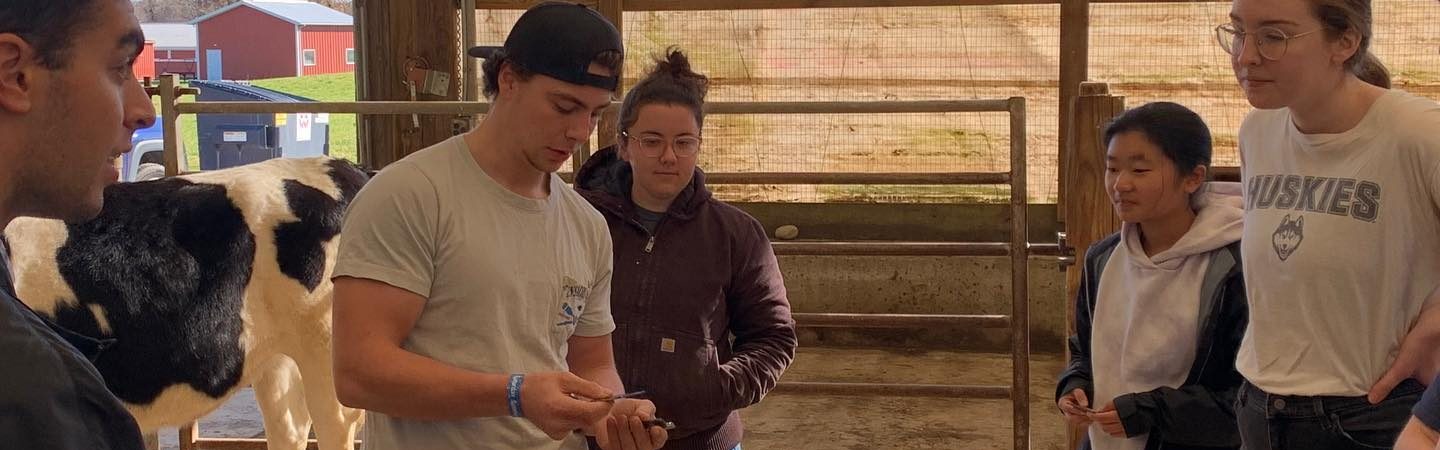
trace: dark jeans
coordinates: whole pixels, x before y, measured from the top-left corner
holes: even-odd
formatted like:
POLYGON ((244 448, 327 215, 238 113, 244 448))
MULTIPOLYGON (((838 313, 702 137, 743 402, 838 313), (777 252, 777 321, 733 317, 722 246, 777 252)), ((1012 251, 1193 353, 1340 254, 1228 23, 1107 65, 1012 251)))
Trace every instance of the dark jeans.
POLYGON ((1411 409, 1420 398, 1425 387, 1415 380, 1406 380, 1394 389, 1386 399, 1377 405, 1371 405, 1365 397, 1345 397, 1323 396, 1317 397, 1270 395, 1248 383, 1243 385, 1237 398, 1236 412, 1244 450, 1350 450, 1391 449, 1410 416, 1411 409))

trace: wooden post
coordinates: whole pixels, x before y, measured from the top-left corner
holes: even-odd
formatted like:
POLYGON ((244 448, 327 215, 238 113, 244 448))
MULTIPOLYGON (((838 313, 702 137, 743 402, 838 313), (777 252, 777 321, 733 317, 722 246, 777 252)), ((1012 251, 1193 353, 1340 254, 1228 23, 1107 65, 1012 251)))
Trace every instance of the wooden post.
POLYGON ((1027 216, 1028 200, 1026 140, 1028 135, 1026 128, 1027 118, 1026 101, 1024 97, 1011 97, 1010 102, 1010 132, 1011 210, 1012 332, 1010 338, 1012 349, 1012 405, 1014 450, 1030 450, 1030 388, 1030 339, 1028 301, 1028 221, 1027 216))
MULTIPOLYGON (((360 101, 411 101, 405 70, 408 65, 421 64, 431 70, 449 72, 459 65, 458 6, 453 0, 415 0, 411 1, 367 1, 363 3, 364 13, 357 18, 361 30, 357 34, 358 48, 364 49, 362 86, 359 90, 360 101)), ((420 115, 418 129, 410 115, 400 116, 362 116, 359 121, 363 123, 366 154, 365 164, 374 169, 379 169, 409 154, 452 137, 452 116, 436 115, 420 115)), ((447 96, 437 96, 421 93, 416 96, 416 101, 459 100, 462 74, 451 73, 447 96)))
MULTIPOLYGON (((352 32, 356 56, 356 69, 354 73, 354 87, 356 94, 356 99, 363 99, 370 98, 367 88, 366 73, 369 66, 367 62, 367 49, 362 45, 364 41, 360 37, 366 33, 365 24, 367 20, 368 0, 354 0, 352 4, 352 19, 353 23, 352 32)), ((369 133, 364 114, 356 116, 357 150, 357 159, 355 163, 374 168, 374 159, 371 153, 369 133)))
POLYGON ((178 445, 180 450, 196 450, 200 435, 199 428, 199 422, 197 421, 190 424, 180 427, 178 431, 178 445))
MULTIPOLYGON (((598 147, 603 148, 615 144, 618 134, 618 107, 612 107, 603 112, 596 131, 598 147)), ((614 24, 617 29, 624 35, 624 0, 599 0, 596 9, 614 24)), ((572 162, 577 172, 592 153, 588 146, 574 154, 572 162)), ((636 54, 626 53, 626 65, 645 60, 636 54)), ((616 91, 617 99, 623 98, 624 89, 622 73, 622 80, 616 91)))
POLYGON ((173 74, 166 74, 161 77, 160 95, 161 99, 162 132, 163 146, 162 154, 166 176, 177 176, 180 172, 180 161, 184 156, 180 154, 177 129, 178 121, 175 112, 175 103, 178 99, 177 90, 177 76, 173 74))
MULTIPOLYGON (((1079 94, 1074 104, 1072 134, 1074 138, 1062 160, 1068 160, 1070 171, 1062 190, 1069 193, 1069 200, 1065 205, 1066 218, 1065 227, 1068 239, 1075 250, 1077 264, 1067 267, 1067 335, 1075 332, 1073 300, 1078 292, 1084 257, 1089 245, 1118 230, 1121 221, 1114 215, 1104 184, 1106 146, 1103 142, 1103 128, 1112 119, 1124 111, 1124 98, 1110 95, 1107 84, 1086 82, 1079 86, 1079 94)), ((1068 434, 1069 449, 1076 447, 1085 430, 1071 427, 1068 434)))
MULTIPOLYGON (((1061 7, 1059 72, 1059 119, 1058 128, 1060 143, 1059 155, 1067 155, 1073 148, 1070 126, 1074 123, 1072 113, 1080 85, 1088 76, 1089 0, 1061 0, 1061 7)), ((1058 164, 1058 172, 1061 188, 1057 193, 1057 216, 1060 222, 1066 222, 1066 206, 1069 193, 1064 187, 1070 171, 1066 158, 1062 157, 1058 164)))
MULTIPOLYGON (((478 73, 480 69, 479 59, 462 54, 462 92, 464 101, 480 101, 480 87, 478 81, 478 73)), ((460 16, 462 51, 463 52, 476 45, 476 27, 475 0, 461 0, 461 12, 460 16)))

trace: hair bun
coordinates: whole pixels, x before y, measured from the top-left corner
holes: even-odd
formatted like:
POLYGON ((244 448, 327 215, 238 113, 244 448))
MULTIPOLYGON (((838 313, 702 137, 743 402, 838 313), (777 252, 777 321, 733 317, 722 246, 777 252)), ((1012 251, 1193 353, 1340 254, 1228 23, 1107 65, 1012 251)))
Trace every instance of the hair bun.
POLYGON ((703 97, 708 92, 708 77, 697 73, 693 70, 689 59, 682 51, 675 47, 668 47, 665 52, 663 59, 657 58, 655 67, 652 73, 667 75, 695 90, 703 97))

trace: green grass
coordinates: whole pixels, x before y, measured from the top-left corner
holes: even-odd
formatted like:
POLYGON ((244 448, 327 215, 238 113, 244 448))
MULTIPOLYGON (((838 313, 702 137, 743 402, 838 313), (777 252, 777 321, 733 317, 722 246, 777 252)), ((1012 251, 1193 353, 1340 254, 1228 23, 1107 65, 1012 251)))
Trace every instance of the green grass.
POLYGON ((930 127, 915 130, 908 132, 906 137, 907 149, 894 151, 896 155, 919 156, 948 156, 963 159, 980 158, 984 156, 985 150, 993 148, 1004 142, 989 135, 986 131, 980 130, 945 127, 930 127))
POLYGON ((316 75, 301 77, 266 79, 252 81, 254 85, 324 102, 342 102, 355 101, 356 97, 354 73, 342 73, 340 74, 316 75))
MULTIPOLYGON (((301 77, 255 80, 254 85, 323 102, 349 102, 357 100, 354 73, 316 75, 301 77)), ((357 163, 357 146, 356 116, 352 114, 331 114, 329 123, 330 155, 346 159, 357 163)))

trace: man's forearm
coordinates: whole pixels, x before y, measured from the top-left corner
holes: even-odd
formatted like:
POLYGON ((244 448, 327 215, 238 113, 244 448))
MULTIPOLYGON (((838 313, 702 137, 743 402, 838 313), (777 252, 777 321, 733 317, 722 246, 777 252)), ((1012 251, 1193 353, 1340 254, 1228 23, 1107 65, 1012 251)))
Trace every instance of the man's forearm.
POLYGON ((618 374, 617 368, 612 364, 599 364, 587 367, 571 367, 571 372, 582 378, 596 383, 616 393, 617 395, 625 392, 625 388, 623 382, 618 374))
POLYGON ((616 367, 611 338, 609 334, 598 336, 572 336, 568 343, 569 347, 566 359, 570 372, 581 378, 598 384, 612 391, 617 395, 624 393, 624 386, 616 367))
POLYGON ((348 406, 377 412, 391 416, 432 420, 451 420, 475 417, 508 416, 507 390, 508 374, 493 374, 468 371, 398 348, 386 350, 376 350, 367 364, 356 364, 350 367, 335 366, 336 386, 342 402, 348 406))

